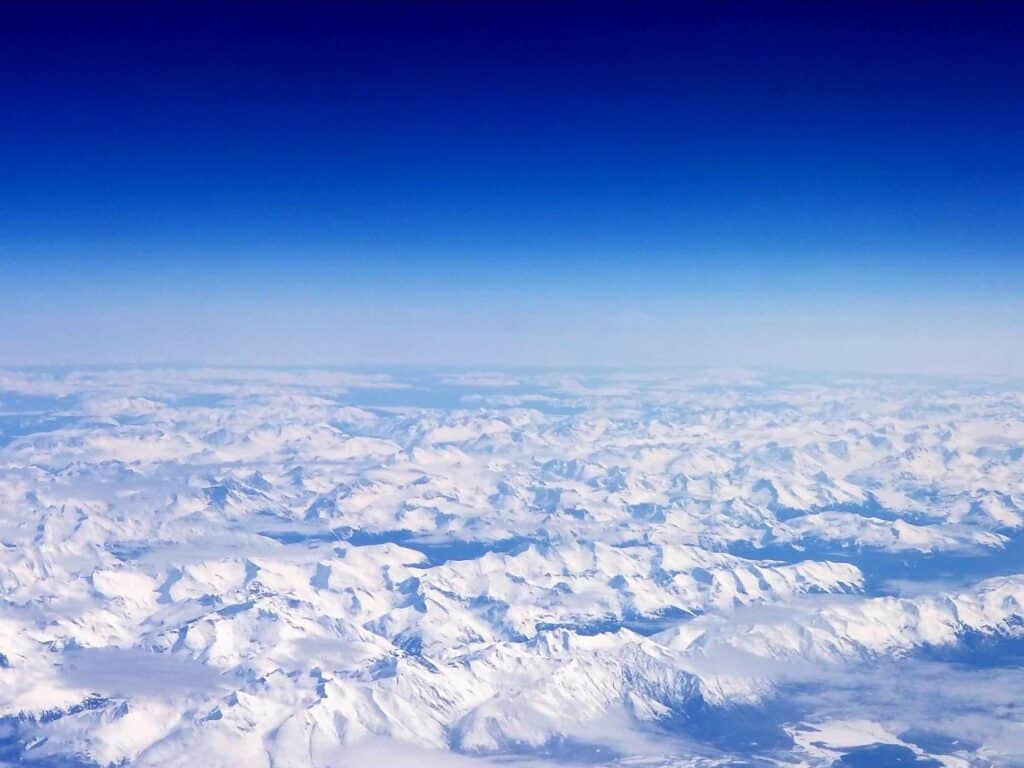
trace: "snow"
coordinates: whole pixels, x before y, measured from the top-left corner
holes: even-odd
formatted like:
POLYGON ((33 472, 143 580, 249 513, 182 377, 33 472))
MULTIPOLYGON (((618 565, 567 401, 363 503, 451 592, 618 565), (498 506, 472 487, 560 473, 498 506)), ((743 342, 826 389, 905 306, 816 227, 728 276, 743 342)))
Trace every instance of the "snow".
POLYGON ((476 766, 513 757, 527 765, 566 761, 645 765, 714 765, 755 757, 793 765, 831 765, 851 749, 886 744, 947 765, 998 765, 1013 760, 1024 715, 993 708, 980 739, 934 754, 906 737, 881 710, 852 699, 774 715, 795 684, 813 686, 888 664, 999 664, 1024 638, 1024 419, 1024 400, 1013 382, 937 383, 866 378, 792 379, 755 372, 443 372, 429 384, 438 407, 415 404, 425 380, 403 381, 402 374, 170 368, 166 370, 0 371, 0 412, 18 414, 21 401, 56 418, 0 438, 0 763, 60 760, 151 766, 206 765, 326 766, 374 760, 476 766), (366 391, 388 392, 388 407, 360 397, 366 391))

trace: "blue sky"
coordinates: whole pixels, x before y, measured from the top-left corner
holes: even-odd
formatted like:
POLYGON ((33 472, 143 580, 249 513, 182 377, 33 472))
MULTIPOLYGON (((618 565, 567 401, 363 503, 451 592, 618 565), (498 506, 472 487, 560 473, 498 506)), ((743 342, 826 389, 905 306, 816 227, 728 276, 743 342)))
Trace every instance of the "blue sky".
POLYGON ((1018 46, 1021 19, 1009 5, 747 4, 566 3, 536 4, 211 4, 205 7, 24 3, 0 29, 0 267, 0 363, 136 362, 755 365, 942 373, 1023 374, 1024 104, 1018 46))

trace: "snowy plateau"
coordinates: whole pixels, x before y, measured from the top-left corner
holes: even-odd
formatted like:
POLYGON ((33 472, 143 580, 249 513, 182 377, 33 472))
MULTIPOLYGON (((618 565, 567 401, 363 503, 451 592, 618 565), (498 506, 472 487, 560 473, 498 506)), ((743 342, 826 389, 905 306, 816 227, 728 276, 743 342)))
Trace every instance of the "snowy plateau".
POLYGON ((812 766, 1024 766, 1024 383, 1006 380, 959 381, 725 371, 670 372, 240 369, 0 369, 0 764, 40 766, 318 766, 812 766))

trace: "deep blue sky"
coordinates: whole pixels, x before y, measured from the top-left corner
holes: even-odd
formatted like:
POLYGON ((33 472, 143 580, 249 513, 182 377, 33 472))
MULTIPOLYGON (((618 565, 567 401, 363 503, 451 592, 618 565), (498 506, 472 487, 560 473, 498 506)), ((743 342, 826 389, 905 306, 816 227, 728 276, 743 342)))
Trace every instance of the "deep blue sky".
POLYGON ((1024 374, 1022 303, 1024 292, 1024 13, 1006 4, 669 3, 59 4, 5 4, 0 22, 0 260, 0 362, 204 362, 691 363, 1024 374))

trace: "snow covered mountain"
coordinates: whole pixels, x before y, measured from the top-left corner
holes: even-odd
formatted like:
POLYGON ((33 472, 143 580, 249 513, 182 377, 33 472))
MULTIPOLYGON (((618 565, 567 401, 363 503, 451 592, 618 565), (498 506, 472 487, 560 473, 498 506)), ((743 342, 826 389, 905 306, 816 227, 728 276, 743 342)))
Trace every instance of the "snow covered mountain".
POLYGON ((0 372, 0 762, 25 765, 270 766, 560 764, 669 765, 1003 766, 1024 764, 1024 600, 1024 387, 1019 382, 787 377, 744 371, 640 373, 154 369, 0 372))

